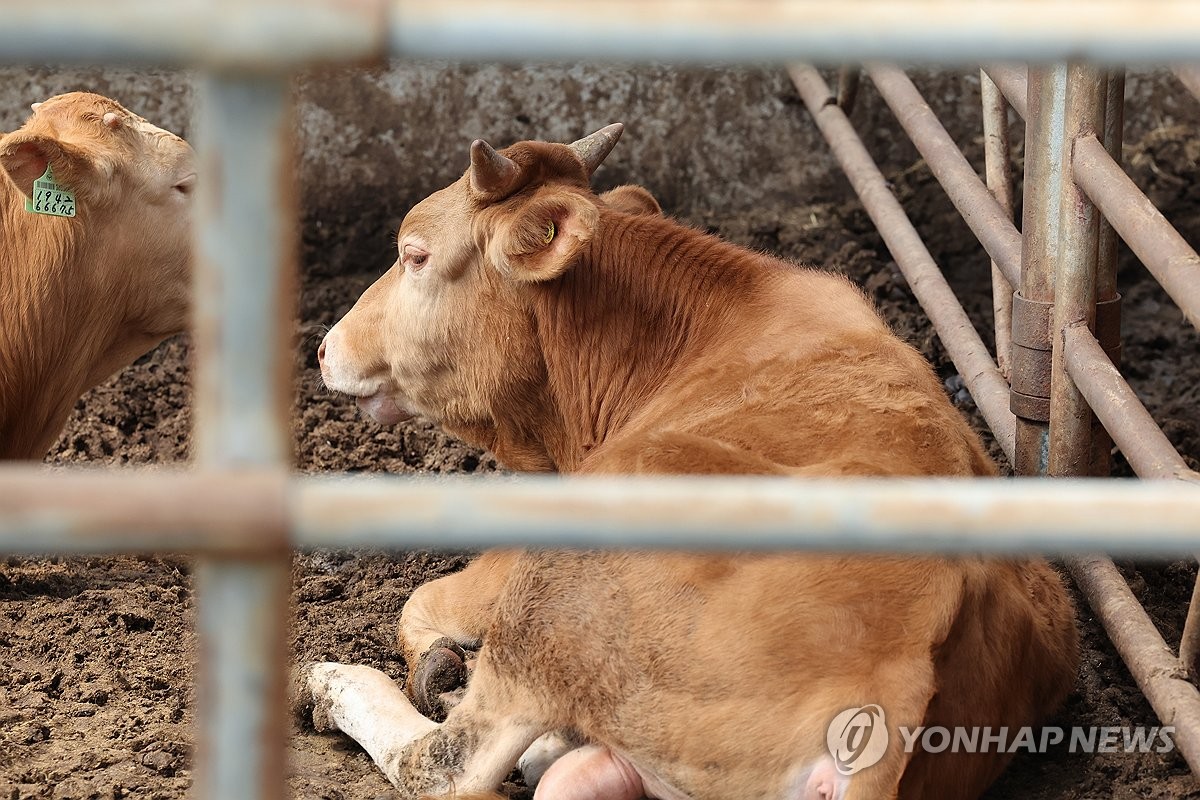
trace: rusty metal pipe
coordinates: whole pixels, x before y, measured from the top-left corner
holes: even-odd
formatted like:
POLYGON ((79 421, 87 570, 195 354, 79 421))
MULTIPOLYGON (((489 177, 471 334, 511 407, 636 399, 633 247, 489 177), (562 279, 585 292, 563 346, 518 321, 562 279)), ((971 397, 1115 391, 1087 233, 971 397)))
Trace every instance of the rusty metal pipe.
POLYGON ((788 67, 789 73, 808 109, 925 311, 999 444, 1009 458, 1013 455, 1014 418, 1008 407, 1008 385, 951 289, 845 115, 835 104, 827 86, 815 69, 808 65, 794 64, 788 67))
POLYGON ((999 63, 986 65, 983 70, 996 85, 1009 103, 1022 119, 1028 119, 1028 73, 1024 66, 1011 64, 999 63))
POLYGON ((1104 146, 1094 135, 1079 140, 1076 144, 1072 161, 1075 179, 1181 310, 1192 325, 1200 328, 1200 257, 1108 154, 1104 146))
POLYGON ((1189 604, 1189 608, 1181 638, 1179 652, 1179 662, 1189 677, 1194 681, 1200 680, 1200 575, 1198 575, 1189 604))
POLYGON ((1200 680, 1200 575, 1194 585, 1184 628, 1181 637, 1179 659, 1181 665, 1189 677, 1194 681, 1200 680))
POLYGON ((1012 286, 1020 283, 1021 236, 1012 221, 1011 217, 988 189, 903 70, 889 65, 869 64, 864 68, 879 92, 898 120, 965 221, 1012 286))
POLYGON ((1051 345, 1048 321, 1054 299, 1054 261, 1057 249, 1063 137, 1061 111, 1064 103, 1066 76, 1065 65, 1056 65, 1031 69, 1028 80, 1022 232, 1022 261, 1019 296, 1014 300, 1011 409, 1016 414, 1014 471, 1020 475, 1042 475, 1048 471, 1048 437, 1051 345))
MULTIPOLYGON (((980 70, 981 97, 984 131, 985 173, 987 186, 1010 221, 1013 219, 1013 176, 1008 119, 1008 106, 1001 92, 985 71, 980 70)), ((1003 376, 1007 379, 1011 376, 1011 335, 1014 286, 1005 276, 999 265, 993 260, 991 265, 994 323, 995 349, 998 366, 1003 376)))
POLYGON ((1178 453, 1108 357, 1091 331, 1084 324, 1075 324, 1064 331, 1064 357, 1067 371, 1140 478, 1177 479, 1198 482, 1198 477, 1178 453))
POLYGON ((1155 712, 1164 723, 1175 727, 1174 743, 1194 774, 1200 774, 1200 693, 1188 679, 1184 670, 1110 559, 1101 555, 1067 560, 1068 569, 1155 712))
POLYGON ((861 68, 857 65, 845 65, 839 69, 837 88, 837 104, 849 115, 853 113, 861 82, 861 68))
POLYGON ((1083 323, 1094 330, 1096 317, 1096 281, 1100 216, 1095 206, 1077 184, 1070 168, 1071 149, 1080 138, 1103 134, 1107 75, 1100 69, 1091 65, 1073 64, 1068 67, 1064 117, 1064 160, 1060 178, 1060 219, 1054 283, 1054 303, 1052 319, 1052 359, 1049 432, 1049 474, 1057 477, 1090 475, 1092 463, 1092 435, 1095 419, 1086 400, 1065 369, 1062 335, 1067 326, 1083 323))
MULTIPOLYGON (((1096 334, 1103 348, 1107 351, 1114 366, 1119 370, 1121 365, 1120 310, 1120 295, 1117 288, 1117 276, 1119 237, 1107 218, 1100 219, 1099 247, 1096 282, 1097 316, 1096 334)), ((1104 142, 1106 150, 1118 165, 1122 160, 1124 115, 1125 69, 1113 69, 1108 76, 1104 115, 1104 142)), ((1112 438, 1103 425, 1097 423, 1092 430, 1092 460, 1090 475, 1105 477, 1111 475, 1112 438)))

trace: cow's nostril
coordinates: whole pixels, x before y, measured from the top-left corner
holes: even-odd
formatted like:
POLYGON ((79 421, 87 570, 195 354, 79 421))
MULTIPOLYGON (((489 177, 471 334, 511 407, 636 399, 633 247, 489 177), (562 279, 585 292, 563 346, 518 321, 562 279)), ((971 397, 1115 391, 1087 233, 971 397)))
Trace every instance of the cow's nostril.
POLYGON ((325 356, 326 346, 326 342, 323 340, 319 346, 317 353, 319 363, 323 363, 325 356))

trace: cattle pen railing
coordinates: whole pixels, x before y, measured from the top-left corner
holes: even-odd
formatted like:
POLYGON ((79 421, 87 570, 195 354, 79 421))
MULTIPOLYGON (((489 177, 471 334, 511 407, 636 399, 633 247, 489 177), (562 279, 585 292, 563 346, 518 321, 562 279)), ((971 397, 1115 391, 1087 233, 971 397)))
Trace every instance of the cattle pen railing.
MULTIPOLYGON (((0 470, 0 551, 32 553, 167 550, 195 553, 200 637, 200 745, 196 775, 200 797, 276 798, 284 795, 285 636, 290 549, 305 546, 479 547, 514 544, 1022 553, 1069 555, 1073 573, 1116 641, 1157 712, 1177 728, 1177 744, 1195 773, 1200 767, 1200 694, 1186 676, 1200 638, 1196 614, 1189 614, 1180 659, 1165 645, 1103 553, 1179 557, 1200 552, 1200 488, 1108 360, 1110 301, 1112 234, 1100 225, 1098 208, 1196 323, 1197 257, 1134 190, 1113 160, 1116 87, 1119 79, 1087 64, 1200 63, 1200 18, 1189 1, 1091 2, 1084 11, 1067 0, 780 2, 598 0, 569 7, 547 0, 517 2, 332 0, 234 2, 115 0, 107 3, 0 4, 0 62, 164 63, 202 69, 196 337, 195 465, 179 472, 0 470), (917 60, 926 63, 1030 62, 1049 65, 1025 75, 1011 66, 985 72, 1027 121, 1027 175, 1022 231, 961 161, 896 69, 873 65, 868 71, 995 262, 1002 310, 1006 285, 1021 290, 1012 313, 1013 393, 817 73, 804 65, 790 68, 801 93, 921 301, 1001 445, 1019 472, 1083 477, 1102 467, 1107 446, 1093 447, 1092 408, 1139 475, 1168 480, 850 481, 832 483, 741 479, 570 480, 530 479, 440 481, 298 478, 291 475, 286 424, 296 216, 288 85, 290 72, 313 62, 362 62, 387 56, 474 59, 659 59, 696 62, 917 60)), ((987 94, 989 126, 998 124, 999 98, 987 94)), ((1197 72, 1179 72, 1195 92, 1197 72)), ((840 94, 850 100, 852 70, 840 94)))

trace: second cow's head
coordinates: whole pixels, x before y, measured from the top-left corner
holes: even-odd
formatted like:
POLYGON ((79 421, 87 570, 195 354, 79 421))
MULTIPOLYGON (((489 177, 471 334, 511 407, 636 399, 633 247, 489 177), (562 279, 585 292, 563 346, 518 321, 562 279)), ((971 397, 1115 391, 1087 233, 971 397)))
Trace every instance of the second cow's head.
POLYGON ((603 201, 589 189, 590 177, 616 143, 624 127, 614 123, 570 145, 524 141, 498 152, 481 139, 471 145, 471 166, 458 181, 423 200, 409 211, 398 232, 398 259, 391 269, 365 292, 348 314, 332 328, 320 346, 319 360, 326 385, 357 397, 360 408, 387 425, 418 413, 451 424, 489 427, 496 404, 545 380, 531 305, 538 287, 556 279, 586 256, 596 235, 603 201))

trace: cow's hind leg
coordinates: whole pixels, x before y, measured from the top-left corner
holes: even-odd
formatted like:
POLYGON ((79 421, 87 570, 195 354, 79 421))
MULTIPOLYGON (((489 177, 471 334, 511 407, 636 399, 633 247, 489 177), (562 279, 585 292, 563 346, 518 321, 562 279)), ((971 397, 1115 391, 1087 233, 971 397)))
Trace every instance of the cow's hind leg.
POLYGON ((518 700, 512 691, 493 691, 489 679, 475 680, 462 703, 451 712, 444 724, 435 723, 417 712, 398 685, 381 672, 370 667, 323 663, 306 666, 298 678, 296 701, 302 711, 311 708, 313 724, 321 731, 338 730, 359 742, 404 799, 449 793, 487 793, 497 788, 529 745, 549 728, 523 715, 505 712, 518 700))

